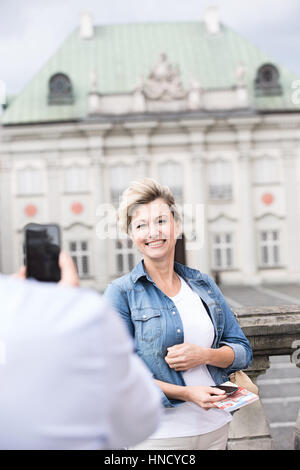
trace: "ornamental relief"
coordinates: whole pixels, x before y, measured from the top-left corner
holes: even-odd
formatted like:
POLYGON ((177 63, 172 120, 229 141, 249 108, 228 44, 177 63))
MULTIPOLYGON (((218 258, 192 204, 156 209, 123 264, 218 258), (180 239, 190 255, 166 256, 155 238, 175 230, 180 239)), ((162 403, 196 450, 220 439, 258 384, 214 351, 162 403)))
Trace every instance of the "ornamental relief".
POLYGON ((137 77, 137 82, 131 92, 103 94, 99 92, 96 73, 92 72, 90 79, 90 91, 88 95, 88 115, 102 114, 115 115, 121 115, 133 113, 181 112, 207 110, 222 110, 248 107, 248 96, 245 82, 246 70, 243 64, 239 64, 236 70, 236 85, 227 89, 203 89, 198 77, 190 75, 188 84, 184 87, 179 66, 170 62, 166 53, 161 53, 157 62, 150 70, 146 78, 142 76, 137 77))
POLYGON ((176 99, 183 99, 186 95, 186 91, 185 91, 181 80, 179 67, 177 65, 173 65, 169 62, 166 54, 161 54, 158 63, 151 71, 143 86, 143 92, 147 99, 156 100, 168 101, 176 99))

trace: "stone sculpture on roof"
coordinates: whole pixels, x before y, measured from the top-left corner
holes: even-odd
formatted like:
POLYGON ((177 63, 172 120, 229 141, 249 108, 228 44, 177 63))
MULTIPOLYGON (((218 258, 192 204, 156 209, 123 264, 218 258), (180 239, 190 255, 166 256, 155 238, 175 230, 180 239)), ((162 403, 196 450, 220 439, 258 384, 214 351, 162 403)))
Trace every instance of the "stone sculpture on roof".
POLYGON ((160 55, 160 59, 157 65, 153 68, 145 82, 144 87, 145 96, 149 99, 154 100, 160 100, 167 101, 184 98, 186 94, 181 80, 179 67, 171 64, 168 60, 167 55, 163 53, 160 55))

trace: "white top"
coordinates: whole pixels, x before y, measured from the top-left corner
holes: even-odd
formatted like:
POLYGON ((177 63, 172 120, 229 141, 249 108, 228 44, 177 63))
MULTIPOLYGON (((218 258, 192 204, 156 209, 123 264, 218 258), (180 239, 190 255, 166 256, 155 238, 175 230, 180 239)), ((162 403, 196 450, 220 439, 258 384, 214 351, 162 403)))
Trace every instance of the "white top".
MULTIPOLYGON (((207 433, 217 429, 229 422, 232 418, 229 412, 218 409, 212 409, 206 410, 191 402, 186 402, 173 408, 165 408, 163 419, 159 428, 150 438, 165 438, 191 436, 207 433)), ((183 324, 184 338, 184 342, 198 345, 202 347, 210 348, 214 339, 214 328, 210 318, 198 294, 194 292, 181 277, 181 288, 179 292, 175 297, 171 297, 178 310, 183 324)), ((187 386, 197 386, 202 385, 209 386, 215 384, 206 366, 203 364, 182 373, 187 386)))
POLYGON ((116 449, 137 444, 148 437, 157 428, 161 414, 161 395, 148 370, 133 351, 133 343, 123 323, 104 298, 90 290, 39 283, 35 281, 22 281, 0 275, 0 449, 116 449))

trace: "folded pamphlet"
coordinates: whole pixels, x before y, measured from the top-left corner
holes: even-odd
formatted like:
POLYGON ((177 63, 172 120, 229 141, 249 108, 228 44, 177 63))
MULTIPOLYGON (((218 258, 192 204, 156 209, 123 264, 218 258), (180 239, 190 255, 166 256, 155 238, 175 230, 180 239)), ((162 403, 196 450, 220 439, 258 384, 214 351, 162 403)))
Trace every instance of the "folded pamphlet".
MULTIPOLYGON (((232 394, 228 396, 222 401, 214 402, 215 405, 220 409, 227 410, 225 411, 231 412, 243 407, 258 400, 259 396, 254 393, 249 391, 242 387, 237 387, 237 391, 232 394)), ((226 382, 221 385, 232 385, 231 382, 226 382)))

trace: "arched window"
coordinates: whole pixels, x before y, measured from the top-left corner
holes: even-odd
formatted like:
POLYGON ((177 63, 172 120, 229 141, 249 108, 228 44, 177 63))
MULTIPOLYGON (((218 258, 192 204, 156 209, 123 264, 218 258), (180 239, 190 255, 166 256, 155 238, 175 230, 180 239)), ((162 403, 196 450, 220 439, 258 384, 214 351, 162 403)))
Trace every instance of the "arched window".
POLYGON ((72 84, 70 78, 66 75, 62 73, 59 73, 52 76, 49 81, 49 88, 48 103, 57 105, 58 104, 73 104, 73 100, 74 101, 72 84))
POLYGON ((271 96, 278 95, 282 94, 282 88, 279 81, 280 75, 278 69, 272 64, 264 64, 258 69, 257 74, 255 81, 255 88, 257 96, 271 96))
POLYGON ((89 190, 88 167, 74 166, 69 167, 65 168, 64 173, 64 191, 67 193, 77 193, 88 192, 89 190))
POLYGON ((265 157, 259 158, 253 161, 253 166, 254 172, 253 179, 255 184, 268 184, 277 183, 279 179, 278 163, 276 159, 266 156, 265 157))
POLYGON ((39 195, 43 193, 43 186, 42 173, 40 169, 36 168, 26 167, 28 168, 21 169, 17 171, 17 195, 39 195))
POLYGON ((110 170, 110 190, 111 200, 113 204, 118 204, 122 195, 123 191, 128 187, 132 178, 133 173, 133 169, 131 166, 124 164, 121 164, 110 167, 109 172, 110 170))
POLYGON ((220 160, 209 163, 208 168, 209 198, 213 200, 226 199, 232 199, 232 167, 231 162, 227 161, 220 160))
POLYGON ((181 165, 177 162, 173 161, 167 161, 159 165, 159 182, 163 185, 165 185, 169 187, 177 203, 181 203, 183 198, 183 189, 182 185, 183 175, 183 169, 181 165))

